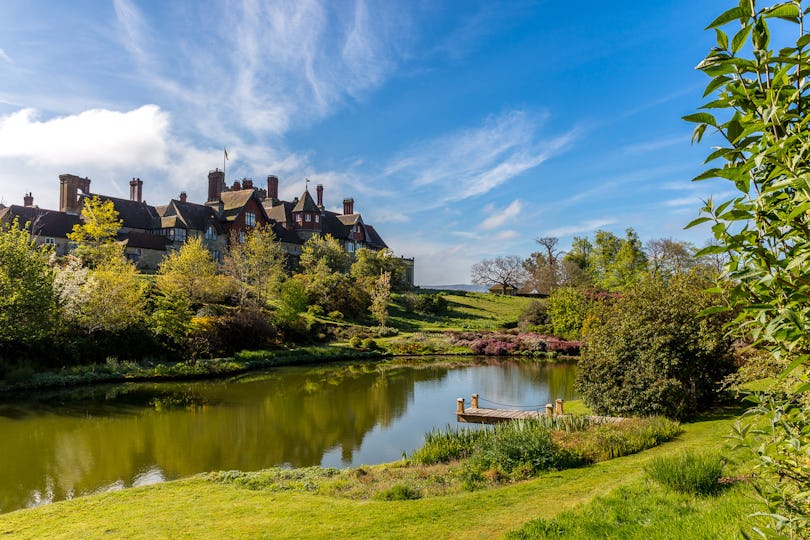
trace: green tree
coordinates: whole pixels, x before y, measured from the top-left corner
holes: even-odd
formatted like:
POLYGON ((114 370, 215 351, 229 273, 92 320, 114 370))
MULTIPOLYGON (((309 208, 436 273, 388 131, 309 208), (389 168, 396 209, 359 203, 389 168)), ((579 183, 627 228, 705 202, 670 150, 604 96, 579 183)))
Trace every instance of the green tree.
POLYGON ((315 235, 306 241, 302 249, 299 261, 304 273, 314 273, 319 264, 324 264, 329 272, 338 273, 348 273, 350 266, 350 258, 343 248, 339 241, 330 235, 321 236, 315 235))
POLYGON ((15 343, 31 343, 42 339, 52 333, 56 319, 56 299, 53 289, 53 274, 48 262, 50 252, 45 246, 37 247, 27 230, 16 221, 8 225, 0 225, 0 341, 15 343))
POLYGON ((237 284, 237 293, 239 305, 243 306, 247 303, 249 298, 256 298, 260 304, 266 305, 271 299, 275 297, 284 278, 284 270, 286 262, 286 255, 280 243, 276 242, 275 234, 270 226, 259 226, 248 231, 241 243, 234 235, 231 242, 231 247, 223 265, 225 273, 233 277, 237 284))
POLYGON ((728 318, 721 315, 700 318, 699 313, 715 304, 716 298, 704 291, 708 284, 699 275, 678 275, 667 281, 657 278, 647 277, 616 299, 596 303, 585 323, 583 334, 585 345, 578 367, 576 387, 583 399, 597 414, 626 415, 663 415, 675 418, 683 418, 705 408, 712 403, 716 395, 718 382, 733 369, 729 340, 722 329, 728 318))
POLYGON ((122 222, 111 200, 103 200, 97 195, 84 199, 81 215, 82 222, 74 226, 72 232, 67 234, 67 238, 76 244, 75 255, 81 259, 84 263, 92 267, 100 265, 107 261, 115 259, 123 254, 123 247, 116 242, 116 237, 121 227, 122 222))
POLYGON ((385 329, 388 318, 388 306, 391 294, 391 274, 387 272, 383 272, 378 277, 371 292, 371 304, 369 308, 373 316, 378 322, 381 329, 385 329))
POLYGON ((578 339, 586 316, 590 307, 591 302, 582 290, 571 287, 564 287, 554 291, 547 300, 545 308, 547 313, 550 318, 555 335, 568 339, 578 339))
POLYGON ((759 492, 765 499, 771 519, 768 530, 761 534, 784 538, 807 538, 810 534, 810 467, 806 466, 810 449, 810 426, 806 412, 810 401, 810 386, 807 382, 807 365, 810 361, 810 282, 807 278, 807 261, 810 257, 810 153, 808 119, 810 96, 806 79, 810 40, 803 21, 808 8, 798 0, 758 7, 756 0, 741 1, 720 15, 707 27, 715 32, 716 44, 697 68, 710 78, 704 96, 710 96, 700 111, 683 118, 696 124, 692 141, 700 141, 708 131, 714 146, 706 161, 712 165, 694 180, 717 178, 727 182, 736 194, 721 202, 709 200, 691 226, 710 221, 717 244, 703 249, 700 254, 726 254, 723 280, 731 285, 728 308, 738 313, 734 327, 740 335, 770 349, 774 356, 787 360, 783 386, 762 397, 754 411, 770 429, 753 431, 740 424, 736 434, 759 459, 759 492), (770 24, 778 20, 780 31, 772 33, 770 24))
POLYGON ((65 320, 81 329, 89 335, 99 332, 119 332, 135 325, 143 320, 145 311, 147 283, 142 279, 134 265, 122 257, 105 261, 94 269, 86 269, 79 264, 77 259, 69 260, 57 270, 55 285, 62 306, 65 320))
POLYGON ((369 289, 382 273, 387 272, 391 275, 390 280, 392 290, 397 291, 405 290, 408 285, 405 279, 405 264, 389 250, 373 251, 367 248, 360 248, 355 253, 355 259, 350 268, 350 273, 353 278, 369 289))
POLYGON ((157 284, 160 291, 169 296, 186 298, 191 304, 198 304, 208 302, 215 298, 220 290, 221 282, 217 278, 217 264, 212 258, 209 250, 203 245, 201 237, 192 237, 178 250, 174 251, 164 258, 157 271, 157 284))

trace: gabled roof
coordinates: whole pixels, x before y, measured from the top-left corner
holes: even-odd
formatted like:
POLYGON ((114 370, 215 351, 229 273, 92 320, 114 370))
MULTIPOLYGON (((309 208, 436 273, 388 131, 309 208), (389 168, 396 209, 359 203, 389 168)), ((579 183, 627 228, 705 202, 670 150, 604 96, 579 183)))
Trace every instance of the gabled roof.
POLYGON ((366 232, 366 242, 373 247, 380 249, 387 249, 388 247, 374 228, 373 226, 369 225, 364 225, 366 232))
POLYGON ((243 190, 224 192, 219 196, 223 204, 223 211, 222 218, 226 221, 234 221, 238 215, 240 215, 248 201, 252 198, 256 197, 261 206, 261 202, 257 198, 255 189, 243 190))
POLYGON ((63 238, 72 231, 74 226, 81 223, 79 216, 60 212, 53 210, 41 209, 37 207, 28 207, 16 205, 12 205, 0 210, 0 221, 10 223, 16 218, 18 218, 20 225, 24 226, 28 223, 34 226, 31 232, 34 236, 57 237, 63 238))
POLYGON ((321 231, 324 235, 328 234, 334 237, 334 238, 343 240, 349 238, 351 231, 351 225, 346 225, 340 220, 338 215, 333 212, 325 212, 322 219, 321 225, 322 227, 321 231))
POLYGON ((131 231, 127 233, 119 233, 117 237, 126 247, 148 249, 160 251, 165 251, 166 247, 170 242, 168 238, 161 236, 135 231, 131 231))
POLYGON ((173 199, 163 212, 163 221, 166 228, 167 218, 176 217, 175 224, 170 226, 177 226, 178 222, 188 229, 204 231, 208 226, 213 224, 218 228, 216 212, 209 206, 193 203, 179 201, 173 199))
POLYGON ((282 224, 292 221, 291 213, 294 206, 292 202, 282 201, 274 206, 269 206, 268 204, 269 198, 262 204, 268 217, 268 218, 282 224))
POLYGON ((303 244, 304 242, 293 230, 289 230, 278 222, 271 221, 270 226, 275 235, 277 240, 284 243, 293 244, 303 244))
POLYGON ((306 189, 305 191, 296 205, 291 212, 320 212, 320 208, 316 204, 312 197, 306 189))
POLYGON ((341 214, 336 216, 338 220, 345 225, 350 226, 355 224, 359 221, 362 221, 361 214, 357 213, 351 214, 341 214))

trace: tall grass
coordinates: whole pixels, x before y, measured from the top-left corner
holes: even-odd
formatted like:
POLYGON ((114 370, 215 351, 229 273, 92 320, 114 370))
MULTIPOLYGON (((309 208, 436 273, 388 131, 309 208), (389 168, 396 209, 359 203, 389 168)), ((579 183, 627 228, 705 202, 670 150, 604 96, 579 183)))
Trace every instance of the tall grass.
POLYGON ((725 460, 717 454, 706 454, 687 451, 675 456, 654 458, 644 470, 650 478, 665 487, 679 493, 701 495, 710 495, 716 493, 720 488, 719 480, 725 466, 725 460))

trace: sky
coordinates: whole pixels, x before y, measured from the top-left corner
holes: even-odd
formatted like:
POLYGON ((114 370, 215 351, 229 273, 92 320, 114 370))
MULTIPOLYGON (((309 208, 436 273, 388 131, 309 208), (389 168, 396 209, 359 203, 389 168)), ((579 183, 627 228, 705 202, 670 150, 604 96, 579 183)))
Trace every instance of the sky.
POLYGON ((692 126, 680 119, 700 107, 707 77, 694 69, 713 44, 714 35, 702 29, 734 2, 717 0, 534 2, 316 0, 266 1, 2 0, 0 10, 0 203, 21 204, 25 193, 32 192, 38 207, 58 208, 58 174, 71 173, 92 178, 92 192, 127 198, 130 178, 142 178, 145 201, 162 205, 186 190, 190 202, 206 202, 208 170, 223 166, 223 148, 228 148, 227 183, 250 177, 261 187, 270 173, 279 177, 281 197, 290 200, 304 192, 306 178, 324 185, 324 203, 340 213, 343 199, 352 196, 366 223, 373 224, 396 255, 415 258, 415 281, 419 286, 470 283, 470 266, 483 259, 511 255, 527 256, 538 249, 536 237, 556 236, 565 250, 575 236, 590 236, 599 228, 621 235, 631 226, 643 240, 667 237, 703 244, 710 235, 706 229, 683 230, 708 196, 729 196, 724 184, 689 181, 701 171, 709 145, 691 145, 692 126))

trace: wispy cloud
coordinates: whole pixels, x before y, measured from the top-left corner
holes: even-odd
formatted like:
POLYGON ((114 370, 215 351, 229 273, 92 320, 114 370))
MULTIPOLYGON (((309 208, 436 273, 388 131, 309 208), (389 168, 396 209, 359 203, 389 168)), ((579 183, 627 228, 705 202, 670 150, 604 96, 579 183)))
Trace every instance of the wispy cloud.
POLYGON ((562 226, 544 231, 542 236, 563 237, 579 233, 589 233, 603 227, 617 223, 618 219, 608 218, 598 219, 588 220, 574 224, 562 226))
POLYGON ((0 61, 3 61, 10 64, 13 63, 12 59, 10 57, 4 50, 4 49, 0 48, 0 61))
POLYGON ((481 223, 481 228, 485 230, 490 230, 498 228, 517 217, 521 212, 523 208, 522 202, 518 199, 516 199, 506 207, 501 209, 497 208, 493 205, 487 205, 483 211, 490 216, 481 223))
POLYGON ((429 188, 434 195, 433 200, 435 205, 466 199, 487 193, 518 175, 536 167, 553 156, 566 150, 576 138, 578 133, 576 129, 549 139, 541 139, 536 132, 539 125, 543 123, 547 115, 533 116, 524 111, 516 110, 486 119, 481 126, 460 131, 418 144, 398 156, 385 170, 384 175, 413 178, 412 184, 415 189, 429 188))
POLYGON ((688 146, 690 143, 690 136, 676 136, 663 139, 643 142, 626 146, 622 151, 625 155, 635 155, 648 153, 679 145, 688 146))

